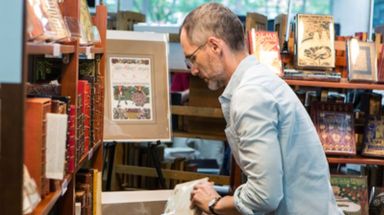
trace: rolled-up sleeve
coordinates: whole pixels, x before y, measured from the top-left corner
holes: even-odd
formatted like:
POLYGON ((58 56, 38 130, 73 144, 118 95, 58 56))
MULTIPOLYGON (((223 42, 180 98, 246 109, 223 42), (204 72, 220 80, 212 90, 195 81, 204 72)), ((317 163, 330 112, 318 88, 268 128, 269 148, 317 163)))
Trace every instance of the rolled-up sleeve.
POLYGON ((234 132, 238 137, 236 142, 231 144, 238 144, 238 162, 247 178, 247 182, 236 189, 234 195, 235 207, 243 214, 256 214, 269 212, 275 210, 283 197, 283 170, 278 131, 278 117, 277 104, 272 94, 265 89, 259 86, 243 86, 236 91, 232 98, 231 107, 231 126, 234 132))

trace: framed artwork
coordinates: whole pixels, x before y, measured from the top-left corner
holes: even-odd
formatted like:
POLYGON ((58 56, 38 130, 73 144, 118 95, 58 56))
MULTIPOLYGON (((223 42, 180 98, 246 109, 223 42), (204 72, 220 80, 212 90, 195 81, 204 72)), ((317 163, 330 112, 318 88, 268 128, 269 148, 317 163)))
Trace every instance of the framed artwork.
POLYGON ((352 39, 347 42, 348 76, 348 81, 362 81, 375 82, 378 80, 377 73, 377 56, 375 43, 358 41, 357 39, 352 39))
POLYGON ((130 142, 153 141, 170 141, 171 137, 169 85, 167 57, 168 35, 166 34, 143 32, 117 31, 107 31, 107 44, 105 90, 104 119, 104 141, 119 141, 130 142))
POLYGON ((334 33, 334 21, 332 16, 321 15, 303 14, 297 14, 296 19, 296 25, 295 44, 296 52, 295 59, 296 67, 303 69, 311 68, 322 69, 330 69, 335 67, 334 33))

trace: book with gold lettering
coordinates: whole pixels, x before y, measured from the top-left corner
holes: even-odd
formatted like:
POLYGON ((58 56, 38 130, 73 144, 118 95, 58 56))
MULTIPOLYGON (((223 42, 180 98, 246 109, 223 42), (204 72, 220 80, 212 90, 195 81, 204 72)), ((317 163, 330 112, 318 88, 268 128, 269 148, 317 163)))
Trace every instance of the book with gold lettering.
POLYGON ((296 50, 295 61, 296 67, 306 69, 314 68, 319 69, 330 69, 335 67, 334 33, 334 21, 333 16, 322 15, 302 14, 297 14, 296 19, 295 49, 296 50))

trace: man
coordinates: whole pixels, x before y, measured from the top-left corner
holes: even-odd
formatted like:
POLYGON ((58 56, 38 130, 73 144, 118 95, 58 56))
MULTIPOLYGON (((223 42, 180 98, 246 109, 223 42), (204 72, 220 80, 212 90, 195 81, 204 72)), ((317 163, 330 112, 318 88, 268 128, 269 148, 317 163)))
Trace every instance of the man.
POLYGON ((180 29, 180 40, 185 56, 186 63, 193 75, 198 76, 207 82, 209 89, 215 90, 221 87, 226 87, 219 99, 227 125, 225 132, 235 160, 247 177, 247 182, 236 189, 233 196, 226 196, 221 198, 210 183, 206 183, 196 186, 191 194, 191 207, 197 207, 209 214, 261 214, 270 213, 286 215, 313 214, 339 214, 329 180, 329 171, 327 161, 322 147, 312 122, 299 100, 287 84, 265 66, 258 63, 254 56, 248 56, 245 45, 243 28, 239 18, 228 9, 217 3, 209 3, 201 6, 192 11, 185 19, 180 29))

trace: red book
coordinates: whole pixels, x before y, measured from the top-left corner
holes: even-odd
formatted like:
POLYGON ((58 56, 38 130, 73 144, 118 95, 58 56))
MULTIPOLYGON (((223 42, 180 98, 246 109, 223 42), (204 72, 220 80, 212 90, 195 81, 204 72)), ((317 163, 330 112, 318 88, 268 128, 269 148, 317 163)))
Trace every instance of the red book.
POLYGON ((90 87, 88 81, 83 80, 79 80, 78 83, 78 91, 82 98, 82 108, 81 110, 84 115, 84 153, 86 153, 89 151, 90 135, 90 110, 91 106, 90 99, 90 87))

